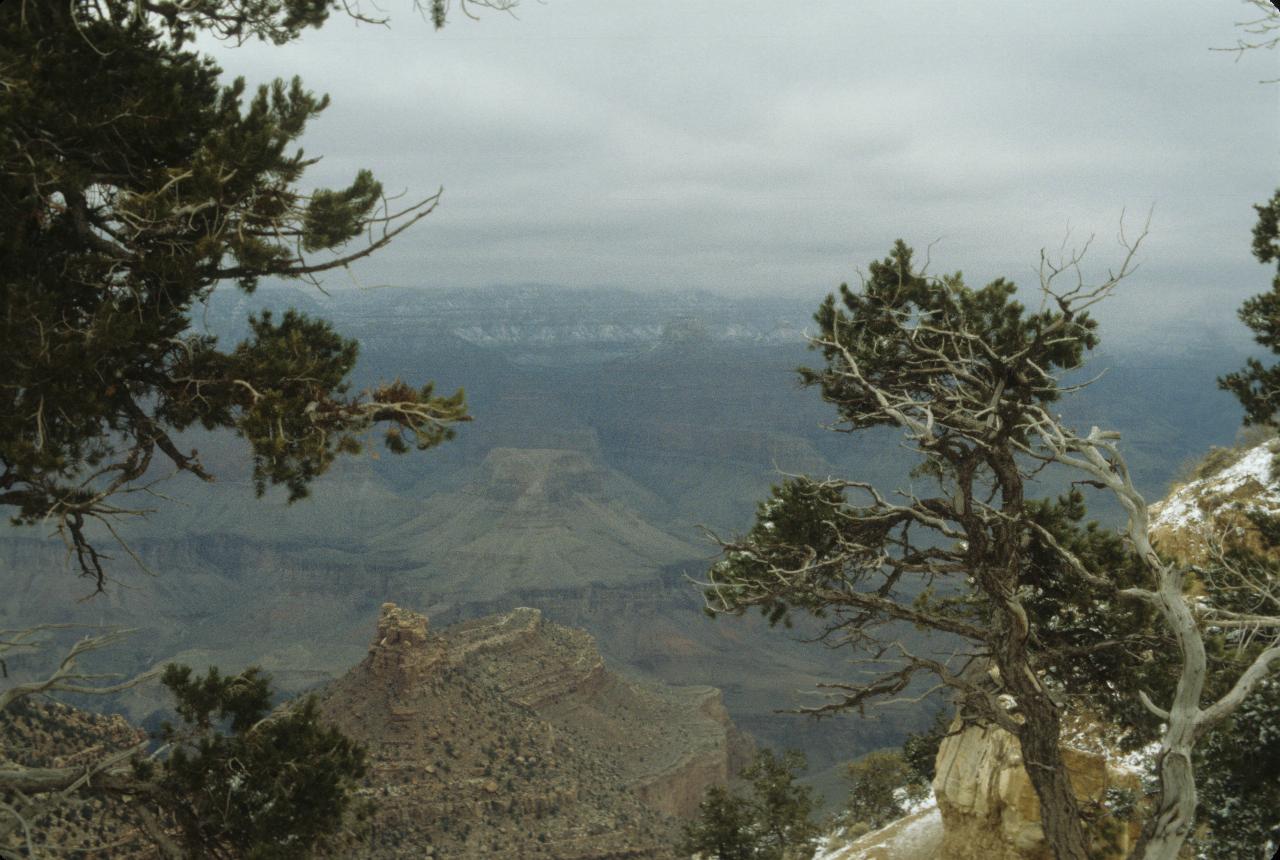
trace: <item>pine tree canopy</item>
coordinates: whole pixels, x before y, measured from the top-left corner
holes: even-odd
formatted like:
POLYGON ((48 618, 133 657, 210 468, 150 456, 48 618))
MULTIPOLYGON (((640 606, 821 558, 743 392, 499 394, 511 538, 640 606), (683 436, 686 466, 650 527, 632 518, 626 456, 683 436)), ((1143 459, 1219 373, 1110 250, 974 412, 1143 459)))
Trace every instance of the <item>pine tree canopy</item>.
POLYGON ((764 748, 757 752, 752 762, 739 776, 751 787, 747 796, 714 785, 709 788, 700 804, 697 817, 685 825, 676 851, 683 856, 693 855, 712 860, 808 860, 815 853, 819 827, 814 820, 816 805, 812 789, 796 781, 807 765, 804 756, 796 750, 777 754, 764 748))
POLYGON ((199 857, 304 858, 344 830, 354 810, 356 781, 365 774, 365 751, 338 731, 321 723, 313 696, 272 712, 270 680, 256 667, 228 677, 211 668, 204 676, 195 676, 188 666, 169 664, 161 680, 173 696, 181 724, 164 724, 157 736, 170 754, 159 759, 134 757, 132 765, 139 801, 154 805, 165 823, 177 831, 186 852, 199 857))
POLYGON ((1069 295, 1059 307, 1032 314, 1013 298, 1017 285, 1002 278, 976 289, 966 285, 960 273, 934 278, 914 266, 912 249, 899 239, 885 259, 871 262, 868 276, 857 292, 842 284, 838 295, 829 295, 815 315, 825 369, 800 368, 802 382, 819 387, 825 400, 833 404, 853 429, 892 424, 891 411, 869 394, 871 387, 891 388, 907 399, 932 400, 941 374, 956 396, 932 403, 942 432, 962 432, 970 428, 947 426, 947 421, 972 410, 973 403, 965 399, 975 392, 999 390, 996 415, 1011 429, 1021 423, 1018 411, 1024 401, 1045 405, 1061 396, 1053 371, 1079 368, 1086 352, 1097 344, 1096 323, 1085 310, 1076 310, 1069 295), (856 365, 857 375, 847 372, 856 365))
POLYGON ((899 794, 908 785, 911 775, 902 753, 896 750, 876 750, 845 766, 845 778, 850 789, 845 809, 848 821, 853 824, 860 824, 872 830, 878 829, 905 815, 904 798, 899 794))
MULTIPOLYGON (((263 278, 306 279, 365 257, 432 212, 439 193, 398 208, 389 203, 373 173, 361 169, 345 189, 308 189, 303 174, 316 161, 295 145, 306 127, 328 104, 293 78, 249 91, 241 78, 225 84, 215 63, 191 46, 200 31, 237 42, 253 37, 281 44, 322 23, 335 7, 361 17, 358 9, 328 0, 21 0, 0 6, 0 503, 11 507, 15 524, 53 523, 75 549, 81 571, 103 587, 102 557, 85 533, 86 522, 128 512, 119 495, 159 465, 213 480, 194 452, 182 449, 175 434, 196 426, 243 436, 250 448, 257 491, 282 483, 293 501, 341 454, 361 450, 376 429, 392 452, 429 448, 452 436, 453 425, 468 418, 462 392, 440 395, 428 384, 394 381, 353 393, 345 382, 357 358, 357 344, 335 332, 327 322, 296 313, 252 318, 250 339, 232 347, 192 330, 192 313, 223 280, 251 293, 263 278)), ((448 2, 436 0, 428 6, 438 27, 444 23, 448 2)), ((507 9, 508 0, 471 4, 507 9)))
MULTIPOLYGON (((1255 342, 1280 355, 1280 190, 1276 190, 1269 202, 1254 207, 1259 216, 1253 230, 1252 250, 1256 259, 1262 264, 1275 263, 1277 268, 1270 291, 1253 296, 1244 302, 1239 311, 1240 320, 1253 331, 1255 342)), ((1266 366, 1256 359, 1249 358, 1245 368, 1219 379, 1219 386, 1235 394, 1246 411, 1245 424, 1276 424, 1280 406, 1280 365, 1266 366)))
MULTIPOLYGON (((1075 432, 1047 408, 1074 388, 1062 375, 1078 368, 1097 340, 1088 311, 1130 272, 1141 238, 1127 242, 1125 262, 1097 286, 1085 286, 1076 254, 1061 263, 1042 260, 1043 311, 1030 313, 1003 279, 973 290, 957 275, 937 279, 913 268, 911 250, 899 242, 856 291, 844 287, 820 306, 812 346, 826 361, 799 374, 838 410, 841 431, 895 426, 918 459, 908 486, 886 494, 867 481, 789 476, 758 506, 754 525, 722 545, 704 593, 709 613, 740 614, 756 607, 773 624, 799 613, 818 619, 817 639, 864 654, 854 679, 821 685, 832 693, 828 703, 799 709, 818 714, 856 708, 883 699, 950 689, 964 719, 997 725, 1018 738, 1039 803, 1045 840, 1056 857, 1086 859, 1107 831, 1073 793, 1061 745, 1065 714, 1104 718, 1107 738, 1138 748, 1157 738, 1158 799, 1144 822, 1140 857, 1176 857, 1197 819, 1196 772, 1202 773, 1205 799, 1220 802, 1230 814, 1200 813, 1213 829, 1195 836, 1204 856, 1238 856, 1239 845, 1262 843, 1276 834, 1274 779, 1265 784, 1238 775, 1240 749, 1265 762, 1274 757, 1276 684, 1267 675, 1280 656, 1275 637, 1277 524, 1263 515, 1247 514, 1258 535, 1239 528, 1205 537, 1204 559, 1167 558, 1152 545, 1148 504, 1134 486, 1113 431, 1075 432), (1110 491, 1129 514, 1122 534, 1087 521, 1084 487, 1110 491), (1028 497, 1043 481, 1073 478, 1066 492, 1053 498, 1028 497), (1064 272, 1072 284, 1054 286, 1064 272)), ((1245 306, 1264 345, 1278 345, 1278 290, 1245 306)), ((1277 260, 1280 196, 1261 209, 1254 249, 1264 261, 1277 260)), ((1264 383, 1257 420, 1270 421, 1276 404, 1264 383)))

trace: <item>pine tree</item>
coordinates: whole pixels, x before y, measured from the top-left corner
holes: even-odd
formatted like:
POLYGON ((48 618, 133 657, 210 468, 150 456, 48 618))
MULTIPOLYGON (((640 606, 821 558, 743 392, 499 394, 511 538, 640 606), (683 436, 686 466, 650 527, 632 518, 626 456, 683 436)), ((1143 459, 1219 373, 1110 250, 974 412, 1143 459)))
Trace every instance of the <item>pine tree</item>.
MULTIPOLYGON (((1250 297, 1239 309, 1239 318, 1254 334, 1255 341, 1275 354, 1280 354, 1280 190, 1277 190, 1268 202, 1254 207, 1259 217, 1253 229, 1252 252, 1260 263, 1277 263, 1277 271, 1272 280, 1271 291, 1250 297)), ((1280 365, 1265 366, 1260 360, 1249 358, 1244 369, 1219 378, 1219 386, 1235 395, 1246 411, 1245 424, 1276 424, 1280 406, 1280 365)))
MULTIPOLYGON (((340 852, 350 843, 369 804, 358 799, 354 790, 366 767, 364 750, 321 720, 315 701, 310 697, 274 708, 269 678, 256 668, 226 677, 215 668, 198 677, 187 667, 173 664, 126 679, 83 668, 79 661, 120 642, 131 631, 109 630, 77 640, 48 675, 8 686, 0 692, 0 717, 31 714, 30 701, 44 695, 108 696, 124 692, 159 675, 171 694, 178 721, 164 724, 150 739, 64 736, 54 761, 39 754, 29 759, 21 731, 7 746, 12 759, 0 768, 0 796, 8 813, 0 819, 0 846, 33 846, 29 839, 51 818, 64 819, 68 810, 98 817, 96 841, 101 841, 104 826, 121 838, 120 850, 134 850, 145 841, 166 860, 188 857, 249 858, 302 858, 327 845, 340 852)), ((4 656, 39 651, 63 625, 38 625, 26 630, 6 630, 0 652, 4 656)), ((69 710, 36 711, 36 719, 58 730, 79 724, 69 710)), ((0 848, 3 856, 20 856, 0 848)))
POLYGON ((1026 755, 1042 763, 1030 776, 1040 799, 1046 836, 1059 858, 1085 859, 1087 838, 1058 744, 1062 713, 1056 694, 1044 681, 1042 631, 1030 625, 1035 578, 1061 580, 1068 590, 1078 578, 1055 550, 1038 554, 1035 548, 1072 528, 1070 505, 1045 505, 1024 495, 1035 470, 1036 418, 1063 394, 1057 375, 1077 368, 1097 341, 1095 320, 1067 299, 1031 314, 1014 298, 1016 286, 1003 278, 974 289, 958 273, 934 279, 918 270, 911 249, 899 240, 885 259, 872 263, 862 288, 828 296, 815 315, 819 333, 810 343, 826 362, 819 368, 800 368, 800 378, 836 408, 841 429, 854 432, 885 426, 901 428, 920 459, 915 473, 923 488, 894 500, 863 481, 790 477, 759 507, 754 525, 744 536, 724 543, 722 559, 709 569, 708 608, 738 614, 756 606, 774 624, 799 611, 814 615, 836 641, 867 649, 874 673, 867 682, 833 685, 841 694, 818 712, 861 707, 879 697, 900 693, 924 673, 956 689, 981 717, 1017 735, 1026 755), (964 673, 879 632, 895 621, 958 637, 995 666, 1022 716, 1014 720, 989 692, 960 676, 964 673), (1038 555, 1049 566, 1037 572, 1038 555))
MULTIPOLYGON (((74 548, 80 569, 103 587, 103 561, 85 525, 130 511, 120 499, 157 463, 212 481, 196 451, 180 447, 176 433, 195 427, 242 436, 250 446, 256 490, 279 484, 298 500, 339 455, 360 450, 377 429, 391 452, 429 448, 449 438, 467 415, 462 392, 438 395, 430 384, 390 381, 363 392, 350 392, 347 381, 358 347, 322 321, 294 313, 253 318, 249 340, 230 346, 192 331, 192 315, 223 280, 251 293, 263 278, 306 279, 372 254, 433 211, 438 194, 395 209, 370 171, 360 169, 346 188, 307 191, 303 174, 315 161, 295 145, 305 128, 329 103, 295 78, 248 91, 242 79, 223 83, 217 65, 193 47, 196 34, 286 43, 342 6, 326 0, 26 0, 0 5, 0 368, 0 499, 19 524, 54 522, 74 548)), ((447 2, 429 4, 437 25, 443 24, 447 2)), ((512 0, 480 0, 480 5, 509 6, 512 0)))
POLYGON ((752 821, 749 804, 746 799, 720 786, 711 786, 700 803, 697 817, 685 826, 677 850, 683 856, 699 856, 711 860, 752 860, 755 856, 755 840, 751 831, 752 821))
MULTIPOLYGON (((1195 840, 1198 856, 1213 860, 1260 855, 1260 846, 1280 847, 1280 738, 1280 676, 1274 675, 1261 681, 1255 693, 1197 748, 1195 767, 1201 783, 1201 822, 1207 826, 1198 830, 1195 840)), ((1252 529, 1231 533, 1221 550, 1220 564, 1207 567, 1197 586, 1222 604, 1242 613, 1255 614, 1262 610, 1280 611, 1280 519, 1259 509, 1245 514, 1252 529), (1267 582, 1266 590, 1243 588, 1235 572, 1246 573, 1251 580, 1267 582)), ((1275 627, 1221 629, 1211 641, 1214 674, 1208 686, 1218 695, 1231 684, 1231 679, 1276 639, 1275 627)))
POLYGON ((751 784, 751 806, 756 837, 756 857, 762 860, 806 860, 813 855, 818 829, 813 819, 816 805, 811 788, 799 784, 797 780, 806 768, 806 759, 800 751, 789 750, 779 755, 768 749, 758 751, 752 762, 740 775, 751 784))
MULTIPOLYGON (((104 559, 86 526, 136 512, 123 499, 162 467, 214 480, 195 450, 182 448, 180 433, 193 428, 241 437, 248 443, 257 493, 281 484, 293 502, 341 455, 362 450, 378 433, 391 453, 430 448, 453 436, 455 424, 468 419, 463 393, 437 394, 431 384, 393 380, 353 393, 347 380, 357 358, 357 345, 324 322, 295 312, 250 318, 250 338, 231 345, 193 331, 192 318, 221 282, 250 294, 263 278, 315 280, 320 273, 351 264, 377 251, 432 212, 439 193, 393 208, 371 171, 359 169, 345 189, 309 189, 302 180, 314 162, 295 143, 328 103, 293 78, 248 91, 243 80, 223 81, 217 64, 194 48, 197 36, 287 43, 340 9, 368 21, 355 4, 321 0, 24 0, 0 4, 0 500, 17 524, 54 523, 74 550, 81 571, 103 589, 104 559)), ((271 714, 268 681, 254 669, 231 678, 172 667, 165 676, 184 722, 163 732, 170 755, 129 764, 84 752, 74 768, 6 768, 0 790, 23 800, 0 825, 2 837, 66 796, 108 794, 134 806, 163 856, 303 857, 343 826, 364 758, 359 748, 320 722, 310 700, 271 714), (164 826, 176 825, 184 844, 177 847, 164 826)), ((100 676, 75 669, 76 656, 117 641, 116 632, 78 642, 49 679, 5 689, 0 708, 41 692, 107 693, 141 683, 151 672, 118 685, 85 686, 100 676)), ((49 626, 7 632, 3 648, 34 648, 26 639, 49 626)), ((425 4, 437 28, 445 23, 450 0, 425 4)), ((459 0, 460 4, 508 8, 515 0, 459 0)))
POLYGON ((1198 753, 1197 770, 1200 776, 1203 820, 1208 828, 1194 838, 1197 855, 1208 860, 1230 860, 1252 856, 1265 857, 1280 848, 1280 781, 1275 777, 1280 771, 1280 680, 1273 678, 1263 682, 1257 693, 1234 714, 1228 724, 1208 738, 1198 753))
POLYGON ((808 860, 814 853, 818 830, 813 818, 816 806, 811 789, 795 782, 806 766, 804 755, 797 751, 788 751, 779 756, 767 749, 759 751, 741 776, 750 786, 750 795, 742 795, 719 786, 711 786, 700 805, 698 816, 686 826, 677 850, 685 856, 698 855, 707 860, 808 860))
POLYGON ((269 679, 254 667, 234 676, 223 676, 213 667, 203 676, 193 676, 191 668, 171 663, 161 680, 174 696, 181 724, 165 724, 158 736, 172 751, 159 764, 140 759, 134 767, 152 800, 181 833, 183 845, 194 856, 262 858, 305 858, 343 829, 354 809, 353 788, 365 771, 365 752, 340 732, 320 722, 316 702, 309 697, 272 713, 269 679))
POLYGON ((1097 342, 1089 310, 1129 274, 1141 239, 1127 243, 1123 264, 1092 286, 1080 274, 1080 255, 1041 263, 1042 310, 1032 313, 1014 299, 1015 287, 1002 278, 975 290, 959 274, 929 278, 913 266, 910 249, 899 242, 885 260, 873 263, 860 291, 844 287, 820 306, 812 346, 823 354, 825 366, 799 371, 836 408, 843 431, 895 426, 918 457, 912 485, 890 495, 859 479, 789 477, 758 508, 755 524, 743 535, 722 542, 722 558, 710 568, 705 596, 708 612, 737 614, 757 608, 774 624, 800 611, 817 618, 825 641, 863 650, 870 670, 859 680, 825 685, 834 697, 810 712, 850 710, 905 691, 925 675, 953 690, 966 718, 996 725, 1017 737, 1038 799, 1046 841, 1058 860, 1085 860, 1096 846, 1059 749, 1064 715, 1072 698, 1116 717, 1132 743, 1158 736, 1157 785, 1134 856, 1158 860, 1176 858, 1196 820, 1196 745, 1218 730, 1280 667, 1280 611, 1272 571, 1226 558, 1204 567, 1164 556, 1152 546, 1147 502, 1134 486, 1114 432, 1075 433, 1051 408, 1070 387, 1062 381, 1097 342), (1116 534, 1086 522, 1082 485, 1110 492, 1126 510, 1124 532, 1116 534), (1053 468, 1074 478, 1071 491, 1055 499, 1027 498, 1034 481, 1053 468), (949 638, 946 648, 907 645, 900 632, 905 624, 949 638), (1189 593, 1192 574, 1207 584, 1201 593, 1189 593))
POLYGON ((845 810, 848 820, 852 824, 865 826, 869 830, 878 829, 905 814, 904 797, 899 795, 911 779, 911 773, 901 752, 894 750, 881 750, 869 753, 846 766, 846 779, 850 788, 845 810))

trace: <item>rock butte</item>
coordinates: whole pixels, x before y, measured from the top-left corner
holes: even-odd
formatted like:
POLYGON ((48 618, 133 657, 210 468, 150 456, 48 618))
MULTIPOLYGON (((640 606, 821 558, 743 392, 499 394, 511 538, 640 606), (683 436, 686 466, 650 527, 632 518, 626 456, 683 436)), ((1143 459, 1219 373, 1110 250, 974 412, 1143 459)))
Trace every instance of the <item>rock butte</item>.
POLYGON ((378 803, 369 832, 342 849, 366 857, 538 857, 586 860, 670 857, 680 817, 692 814, 708 785, 726 782, 749 758, 752 744, 731 725, 715 688, 675 687, 626 680, 607 669, 589 634, 545 621, 538 610, 526 608, 457 624, 437 634, 430 631, 426 616, 384 603, 366 660, 318 693, 324 716, 367 747, 372 765, 361 792, 378 803))

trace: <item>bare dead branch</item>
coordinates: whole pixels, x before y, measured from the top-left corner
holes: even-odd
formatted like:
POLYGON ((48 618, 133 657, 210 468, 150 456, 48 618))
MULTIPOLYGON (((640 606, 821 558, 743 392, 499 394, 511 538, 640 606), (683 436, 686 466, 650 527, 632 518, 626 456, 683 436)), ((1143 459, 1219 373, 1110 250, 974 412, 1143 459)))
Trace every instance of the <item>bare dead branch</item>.
MULTIPOLYGON (((120 676, 88 673, 79 668, 79 660, 85 655, 117 644, 136 631, 129 629, 118 629, 94 636, 86 636, 75 643, 62 658, 57 668, 44 679, 16 684, 0 692, 0 711, 17 701, 33 695, 63 692, 79 694, 106 695, 124 691, 157 676, 161 670, 157 668, 115 683, 105 684, 99 682, 116 679, 120 676)), ((38 631, 64 628, 64 625, 41 625, 18 633, 11 638, 21 642, 38 631)))

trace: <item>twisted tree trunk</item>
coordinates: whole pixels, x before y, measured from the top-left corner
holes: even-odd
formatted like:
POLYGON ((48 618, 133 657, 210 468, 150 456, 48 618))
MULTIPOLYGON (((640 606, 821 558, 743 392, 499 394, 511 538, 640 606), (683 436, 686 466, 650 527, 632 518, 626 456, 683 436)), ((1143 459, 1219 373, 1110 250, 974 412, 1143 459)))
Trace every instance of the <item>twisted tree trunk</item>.
POLYGON ((1198 799, 1192 763, 1192 754, 1201 720, 1200 701, 1207 673, 1207 659, 1203 641, 1189 606, 1182 593, 1182 576, 1166 566, 1162 566, 1157 605, 1177 640, 1182 660, 1181 672, 1169 712, 1164 715, 1166 727, 1161 740, 1157 763, 1159 786, 1155 810, 1148 817, 1131 857, 1143 860, 1175 860, 1194 825, 1198 799))
POLYGON ((1023 718, 1015 733, 1019 739, 1024 767, 1040 802, 1041 824, 1046 841, 1057 860, 1089 860, 1088 843, 1079 806, 1060 747, 1061 715, 1058 704, 1052 699, 1031 662, 1028 646, 1031 634, 1028 616, 1018 597, 1024 563, 1022 548, 1025 507, 1023 475, 1006 445, 993 445, 987 458, 1000 486, 1003 516, 992 523, 987 557, 996 563, 979 575, 979 583, 1000 609, 1000 623, 990 644, 1005 687, 1013 695, 1023 718))
POLYGON ((1061 720, 1057 707, 1042 691, 1034 691, 1029 679, 1024 685, 1009 684, 1026 718, 1017 732, 1025 769, 1040 802, 1040 816, 1045 838, 1058 860, 1089 860, 1088 841, 1081 817, 1079 802, 1071 783, 1060 745, 1061 720))

